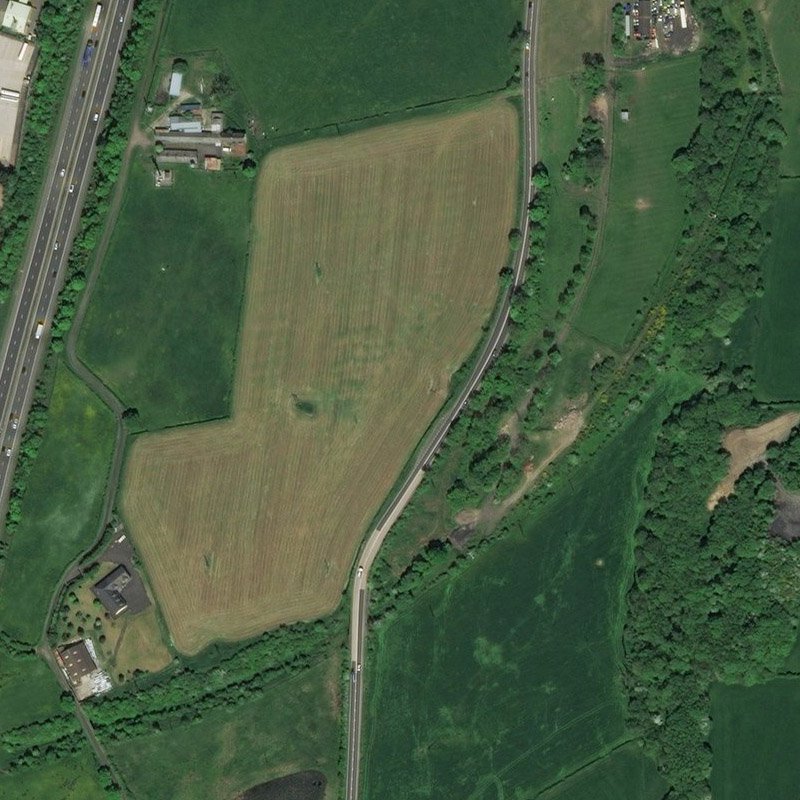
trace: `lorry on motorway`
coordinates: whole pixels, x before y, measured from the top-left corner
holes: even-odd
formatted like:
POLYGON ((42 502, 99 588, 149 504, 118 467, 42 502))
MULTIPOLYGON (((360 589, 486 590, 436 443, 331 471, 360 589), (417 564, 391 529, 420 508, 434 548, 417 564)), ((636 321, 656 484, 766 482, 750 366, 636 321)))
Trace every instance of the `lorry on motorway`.
POLYGON ((96 31, 98 27, 101 13, 102 9, 102 4, 98 3, 95 10, 92 25, 92 31, 96 31))
POLYGON ((36 326, 34 334, 35 339, 40 340, 44 330, 45 324, 44 320, 38 320, 36 326))
POLYGON ((89 40, 86 45, 83 55, 82 60, 82 65, 85 69, 89 66, 94 50, 94 42, 91 40, 89 40))

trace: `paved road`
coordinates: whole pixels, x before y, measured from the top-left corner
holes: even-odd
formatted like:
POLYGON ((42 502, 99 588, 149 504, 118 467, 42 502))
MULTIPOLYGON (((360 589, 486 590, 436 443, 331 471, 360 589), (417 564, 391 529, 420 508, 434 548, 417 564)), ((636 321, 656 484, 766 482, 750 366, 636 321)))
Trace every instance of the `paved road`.
POLYGON ((71 245, 78 223, 94 160, 96 141, 115 81, 120 49, 127 33, 132 0, 105 0, 97 31, 90 31, 91 20, 87 18, 84 38, 77 58, 51 162, 48 171, 31 237, 11 306, 8 326, 5 332, 1 350, 0 373, 0 508, 4 507, 8 497, 20 439, 30 406, 34 387, 45 356, 49 332, 71 245), (90 37, 98 41, 92 60, 84 68, 80 57, 86 42, 90 37), (44 323, 44 331, 38 340, 34 334, 40 320, 44 323))
POLYGON ((523 49, 522 63, 524 136, 523 171, 525 180, 522 213, 519 227, 523 234, 523 244, 518 252, 513 272, 513 280, 494 318, 490 334, 484 345, 473 371, 462 390, 440 417, 428 433, 418 455, 407 469, 406 477, 360 551, 353 581, 350 633, 351 670, 345 800, 357 800, 359 791, 363 688, 364 684, 364 654, 368 605, 368 579, 371 567, 387 534, 423 480, 425 467, 432 460, 454 421, 463 408, 502 345, 506 334, 512 293, 523 282, 525 264, 528 257, 528 208, 533 198, 533 190, 529 180, 538 150, 537 139, 537 105, 533 77, 536 49, 536 31, 541 0, 532 0, 526 7, 526 28, 530 33, 530 46, 523 49))

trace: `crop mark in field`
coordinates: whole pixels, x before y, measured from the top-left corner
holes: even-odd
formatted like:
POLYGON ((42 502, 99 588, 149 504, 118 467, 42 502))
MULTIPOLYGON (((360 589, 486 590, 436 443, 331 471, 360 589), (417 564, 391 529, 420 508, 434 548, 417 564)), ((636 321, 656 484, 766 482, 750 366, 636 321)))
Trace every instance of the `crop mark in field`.
POLYGON ((339 602, 356 544, 447 394, 450 377, 475 346, 498 292, 498 274, 508 256, 507 235, 516 208, 518 124, 514 107, 500 99, 470 112, 408 123, 276 151, 264 163, 254 213, 254 238, 238 358, 232 419, 140 436, 131 448, 122 500, 124 512, 145 560, 177 646, 192 653, 214 638, 239 638, 283 622, 325 614, 339 602), (213 570, 207 570, 202 553, 215 553, 213 570))

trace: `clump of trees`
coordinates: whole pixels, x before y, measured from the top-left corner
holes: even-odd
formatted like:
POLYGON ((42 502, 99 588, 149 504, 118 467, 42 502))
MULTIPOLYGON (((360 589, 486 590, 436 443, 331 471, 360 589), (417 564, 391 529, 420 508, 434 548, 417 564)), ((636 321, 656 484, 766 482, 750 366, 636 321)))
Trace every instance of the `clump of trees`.
POLYGON ((591 115, 587 115, 583 119, 576 146, 572 149, 562 167, 562 173, 565 180, 573 181, 584 187, 590 187, 594 185, 605 158, 605 148, 602 122, 591 115))

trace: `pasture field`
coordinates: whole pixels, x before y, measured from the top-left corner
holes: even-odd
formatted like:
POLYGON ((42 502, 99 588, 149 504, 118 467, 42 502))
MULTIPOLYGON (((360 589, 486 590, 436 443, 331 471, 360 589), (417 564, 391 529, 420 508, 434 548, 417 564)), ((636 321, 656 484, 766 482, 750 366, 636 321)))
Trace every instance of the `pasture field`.
POLYGON ((712 688, 712 715, 711 743, 714 756, 711 782, 714 798, 721 800, 753 800, 757 798, 794 798, 797 793, 797 765, 800 758, 800 678, 779 678, 766 683, 749 687, 717 685, 712 688))
POLYGON ((176 170, 174 187, 155 189, 150 160, 144 156, 133 162, 129 182, 113 238, 80 333, 77 351, 84 362, 130 407, 138 409, 140 426, 151 429, 225 416, 230 409, 236 345, 245 276, 252 184, 238 173, 209 174, 188 169, 176 170))
POLYGON ((797 220, 800 213, 800 181, 784 180, 780 182, 773 212, 767 221, 771 226, 772 239, 762 258, 765 291, 755 308, 754 348, 757 385, 761 399, 768 400, 791 401, 800 400, 800 373, 797 368, 795 344, 800 336, 800 322, 797 311, 800 300, 800 282, 797 271, 797 249, 798 241, 797 220))
POLYGON ((543 318, 550 320, 558 308, 558 296, 570 277, 585 237, 583 227, 579 222, 579 208, 586 203, 598 213, 597 190, 578 189, 562 178, 562 166, 576 142, 582 118, 585 114, 588 100, 580 97, 570 77, 556 77, 542 84, 539 90, 539 145, 540 159, 547 167, 552 185, 551 219, 545 246, 545 254, 539 291, 539 296, 543 318))
POLYGON ((367 0, 341 0, 335 4, 314 0, 299 4, 286 0, 271 3, 265 15, 262 0, 233 0, 222 15, 214 0, 179 0, 172 4, 163 49, 170 55, 188 55, 197 51, 218 51, 249 110, 269 137, 308 132, 331 124, 379 116, 445 100, 489 93, 504 87, 519 59, 513 53, 510 36, 525 9, 521 0, 445 0, 433 4, 425 0, 388 0, 378 5, 367 0))
MULTIPOLYGON (((60 712, 60 687, 54 675, 44 661, 35 656, 13 655, 0 649, 0 730, 7 730, 27 723, 34 720, 44 719, 60 712)), ((2 768, 2 760, 0 756, 0 768, 2 768)))
POLYGON ((800 28, 800 7, 795 0, 760 0, 755 5, 760 6, 768 40, 772 51, 772 55, 780 74, 782 98, 783 123, 788 135, 788 141, 782 152, 782 173, 792 176, 800 176, 800 61, 797 57, 797 32, 800 28))
POLYGON ((377 628, 373 634, 365 734, 364 798, 371 800, 383 797, 482 800, 499 797, 533 797, 616 745, 625 734, 625 703, 616 679, 623 605, 632 566, 632 533, 638 519, 642 474, 652 451, 654 431, 666 404, 655 400, 591 462, 577 472, 571 485, 532 519, 522 504, 511 512, 520 529, 493 545, 448 583, 420 593, 406 613, 377 628))
POLYGON ((543 79, 570 74, 582 67, 581 57, 584 52, 607 52, 610 41, 611 3, 606 0, 543 0, 539 20, 539 50, 537 64, 538 76, 543 79))
POLYGON ((674 151, 686 144, 697 122, 699 59, 693 55, 649 65, 644 68, 616 73, 620 84, 615 101, 615 110, 628 109, 631 120, 623 123, 615 111, 611 149, 612 157, 606 230, 597 271, 592 278, 575 325, 585 333, 613 347, 621 348, 638 326, 638 310, 649 308, 647 300, 667 262, 680 234, 684 200, 671 161, 674 151))
POLYGON ((659 774, 653 762, 645 756, 636 745, 629 745, 616 750, 600 761, 580 771, 540 796, 538 800, 662 800, 666 795, 669 785, 659 774))
POLYGON ((0 585, 0 627, 13 637, 29 643, 37 643, 42 632, 49 603, 61 574, 71 561, 92 543, 97 532, 115 436, 113 415, 99 399, 61 363, 58 367, 48 413, 48 421, 40 451, 35 461, 22 505, 22 520, 13 537, 3 564, 0 585))
POLYGON ((313 769, 323 772, 328 780, 328 798, 336 797, 339 736, 339 700, 340 660, 331 658, 303 673, 286 680, 275 681, 263 696, 247 703, 207 714, 201 721, 178 728, 108 745, 111 758, 138 800, 229 800, 253 785, 300 770, 313 769))
POLYGON ((52 762, 46 762, 40 766, 19 769, 7 774, 0 773, 0 800, 40 800, 47 798, 62 800, 107 800, 108 796, 100 785, 93 756, 87 744, 75 755, 52 762))
POLYGON ((240 638, 279 623, 328 613, 338 604, 356 546, 410 454, 448 394, 450 377, 476 345, 498 293, 498 273, 508 260, 508 232, 514 224, 517 188, 518 124, 513 106, 499 99, 471 112, 403 124, 280 150, 267 158, 260 178, 232 419, 138 437, 132 446, 125 472, 122 508, 146 564, 177 647, 193 653, 215 638, 240 638))

